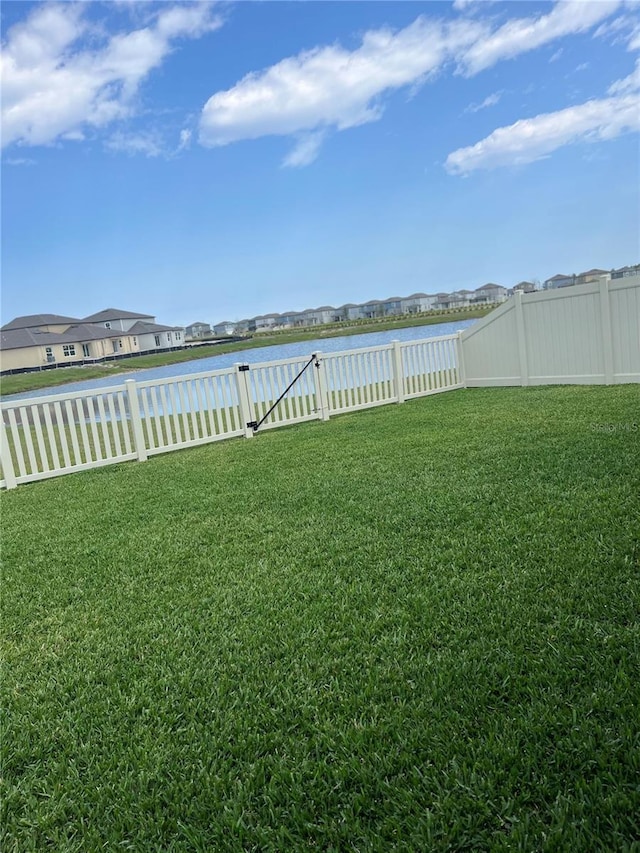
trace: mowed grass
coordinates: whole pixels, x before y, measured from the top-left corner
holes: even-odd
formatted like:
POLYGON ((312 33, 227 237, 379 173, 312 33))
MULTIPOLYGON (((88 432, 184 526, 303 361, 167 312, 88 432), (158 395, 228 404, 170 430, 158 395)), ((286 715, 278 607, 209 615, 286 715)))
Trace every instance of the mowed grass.
POLYGON ((640 838, 640 396, 638 386, 489 389, 459 391, 280 430, 24 486, 2 496, 4 680, 2 851, 222 851, 637 850, 640 838))

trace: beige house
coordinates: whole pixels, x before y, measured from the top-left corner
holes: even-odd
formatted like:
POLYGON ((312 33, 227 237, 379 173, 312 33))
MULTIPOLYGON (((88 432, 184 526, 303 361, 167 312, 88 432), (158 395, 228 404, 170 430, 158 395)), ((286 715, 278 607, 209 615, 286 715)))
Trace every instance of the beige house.
POLYGON ((137 314, 116 309, 106 310, 82 319, 50 314, 31 315, 16 318, 0 329, 0 372, 5 373, 89 363, 125 357, 144 352, 176 348, 184 345, 184 328, 156 325, 154 316, 137 314))

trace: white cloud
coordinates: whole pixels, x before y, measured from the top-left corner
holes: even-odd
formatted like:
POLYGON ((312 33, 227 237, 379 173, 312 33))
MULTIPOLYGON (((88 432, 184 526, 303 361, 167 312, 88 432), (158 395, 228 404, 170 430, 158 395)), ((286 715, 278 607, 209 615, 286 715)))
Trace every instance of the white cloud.
POLYGON ((120 153, 126 153, 132 155, 141 154, 148 157, 156 157, 165 155, 165 152, 159 139, 151 133, 128 134, 121 132, 116 132, 105 143, 105 147, 112 151, 120 153))
POLYGON ((636 67, 627 77, 613 83, 608 90, 608 94, 613 95, 625 94, 631 92, 640 91, 640 58, 636 62, 636 67))
POLYGON ((4 161, 7 165, 14 166, 31 166, 36 164, 36 160, 29 158, 9 158, 4 161))
POLYGON ((486 38, 479 39, 466 53, 461 59, 461 65, 467 74, 472 75, 492 66, 501 60, 511 58, 567 35, 585 32, 612 14, 620 4, 619 0, 559 0, 548 14, 536 17, 514 19, 506 23, 486 38))
MULTIPOLYGON (((384 110, 381 98, 384 93, 421 81, 476 40, 485 29, 483 25, 465 19, 447 23, 420 18, 398 33, 385 29, 366 32, 359 48, 349 51, 337 45, 317 48, 283 60, 262 72, 249 74, 229 90, 216 93, 206 103, 200 119, 200 142, 207 147, 219 146, 243 139, 252 139, 267 135, 291 135, 333 128, 340 130, 377 120, 384 110)), ((286 161, 304 159, 304 151, 317 153, 318 136, 305 137, 286 161)))
POLYGON ((640 129, 640 101, 637 92, 591 101, 555 112, 539 115, 533 118, 520 120, 510 126, 499 128, 475 145, 459 149, 448 155, 445 166, 451 174, 465 175, 475 170, 526 164, 545 157, 560 147, 580 141, 589 142, 612 139, 627 131, 640 129))
POLYGON ((96 31, 91 32, 92 42, 80 42, 90 31, 84 16, 88 3, 40 5, 22 22, 11 28, 3 45, 1 62, 3 145, 19 142, 28 145, 50 144, 59 138, 77 138, 88 127, 98 128, 131 115, 135 110, 134 100, 143 81, 151 71, 159 66, 172 49, 172 40, 182 37, 196 37, 219 27, 222 23, 213 14, 210 4, 196 4, 163 8, 146 27, 106 37, 99 46, 95 45, 96 31))
POLYGON ((179 143, 178 150, 179 151, 183 150, 189 147, 191 142, 192 136, 192 131, 189 129, 183 129, 180 133, 180 139, 179 143))
MULTIPOLYGON (((625 13, 610 21, 606 21, 596 29, 594 36, 608 38, 613 45, 627 42, 627 49, 632 50, 636 50, 640 48, 640 23, 637 16, 625 13)), ((634 6, 627 1, 626 6, 634 6)))
POLYGON ((477 104, 473 103, 466 107, 465 112, 475 113, 489 107, 494 106, 500 101, 502 94, 501 90, 488 96, 481 102, 477 104))
MULTIPOLYGON (((316 157, 324 134, 330 129, 342 130, 379 119, 384 112, 384 95, 405 86, 417 87, 453 60, 466 75, 472 75, 496 63, 568 35, 587 31, 614 13, 623 0, 559 0, 546 15, 512 20, 492 31, 490 23, 475 18, 461 17, 449 22, 421 17, 398 32, 385 29, 366 32, 358 49, 349 51, 338 45, 322 46, 285 59, 262 71, 248 74, 230 89, 213 94, 204 106, 200 119, 199 142, 206 147, 222 146, 243 139, 254 139, 267 135, 298 136, 298 142, 283 164, 297 166, 309 163, 316 157)), ((461 12, 481 7, 485 3, 472 0, 455 0, 454 8, 461 12)), ((482 104, 470 106, 473 111, 496 104, 496 96, 490 96, 482 104)))
POLYGON ((283 165, 289 167, 300 167, 308 165, 316 159, 323 141, 326 135, 325 131, 320 130, 306 134, 301 136, 292 150, 283 161, 283 165))

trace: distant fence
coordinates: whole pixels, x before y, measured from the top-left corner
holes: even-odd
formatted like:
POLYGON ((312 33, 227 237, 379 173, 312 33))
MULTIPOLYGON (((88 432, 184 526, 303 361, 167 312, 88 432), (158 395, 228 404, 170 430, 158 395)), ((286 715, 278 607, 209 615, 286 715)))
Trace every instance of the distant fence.
POLYGON ((11 488, 23 483, 130 460, 145 461, 149 456, 237 436, 252 437, 255 426, 294 379, 308 365, 286 396, 261 425, 259 430, 318 419, 326 420, 333 414, 353 411, 463 387, 459 334, 328 354, 317 353, 311 364, 309 358, 294 358, 251 365, 239 364, 233 368, 166 379, 138 382, 130 380, 108 388, 3 402, 0 423, 0 460, 3 468, 0 487, 11 488))
POLYGON ((467 387, 506 385, 573 384, 615 384, 640 381, 640 284, 637 276, 608 282, 604 279, 598 282, 530 294, 519 294, 461 333, 467 387))

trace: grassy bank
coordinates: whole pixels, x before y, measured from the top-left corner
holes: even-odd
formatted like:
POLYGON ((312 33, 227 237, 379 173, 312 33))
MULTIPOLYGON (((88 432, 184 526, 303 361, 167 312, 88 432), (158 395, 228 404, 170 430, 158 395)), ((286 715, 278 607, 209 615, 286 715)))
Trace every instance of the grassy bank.
POLYGON ((210 446, 24 486, 2 495, 4 692, 2 851, 269 851, 300 850, 631 850, 640 835, 638 722, 640 638, 640 466, 637 386, 463 390, 210 446))
POLYGON ((486 309, 462 310, 447 313, 441 312, 421 315, 415 318, 405 317, 397 320, 383 319, 368 321, 352 321, 348 324, 329 324, 306 330, 285 330, 255 334, 250 340, 198 346, 197 348, 139 356, 134 358, 91 365, 4 376, 0 378, 0 389, 3 396, 80 381, 93 379, 171 364, 198 360, 221 354, 272 345, 315 340, 320 337, 332 337, 444 323, 481 317, 492 309, 486 309))

